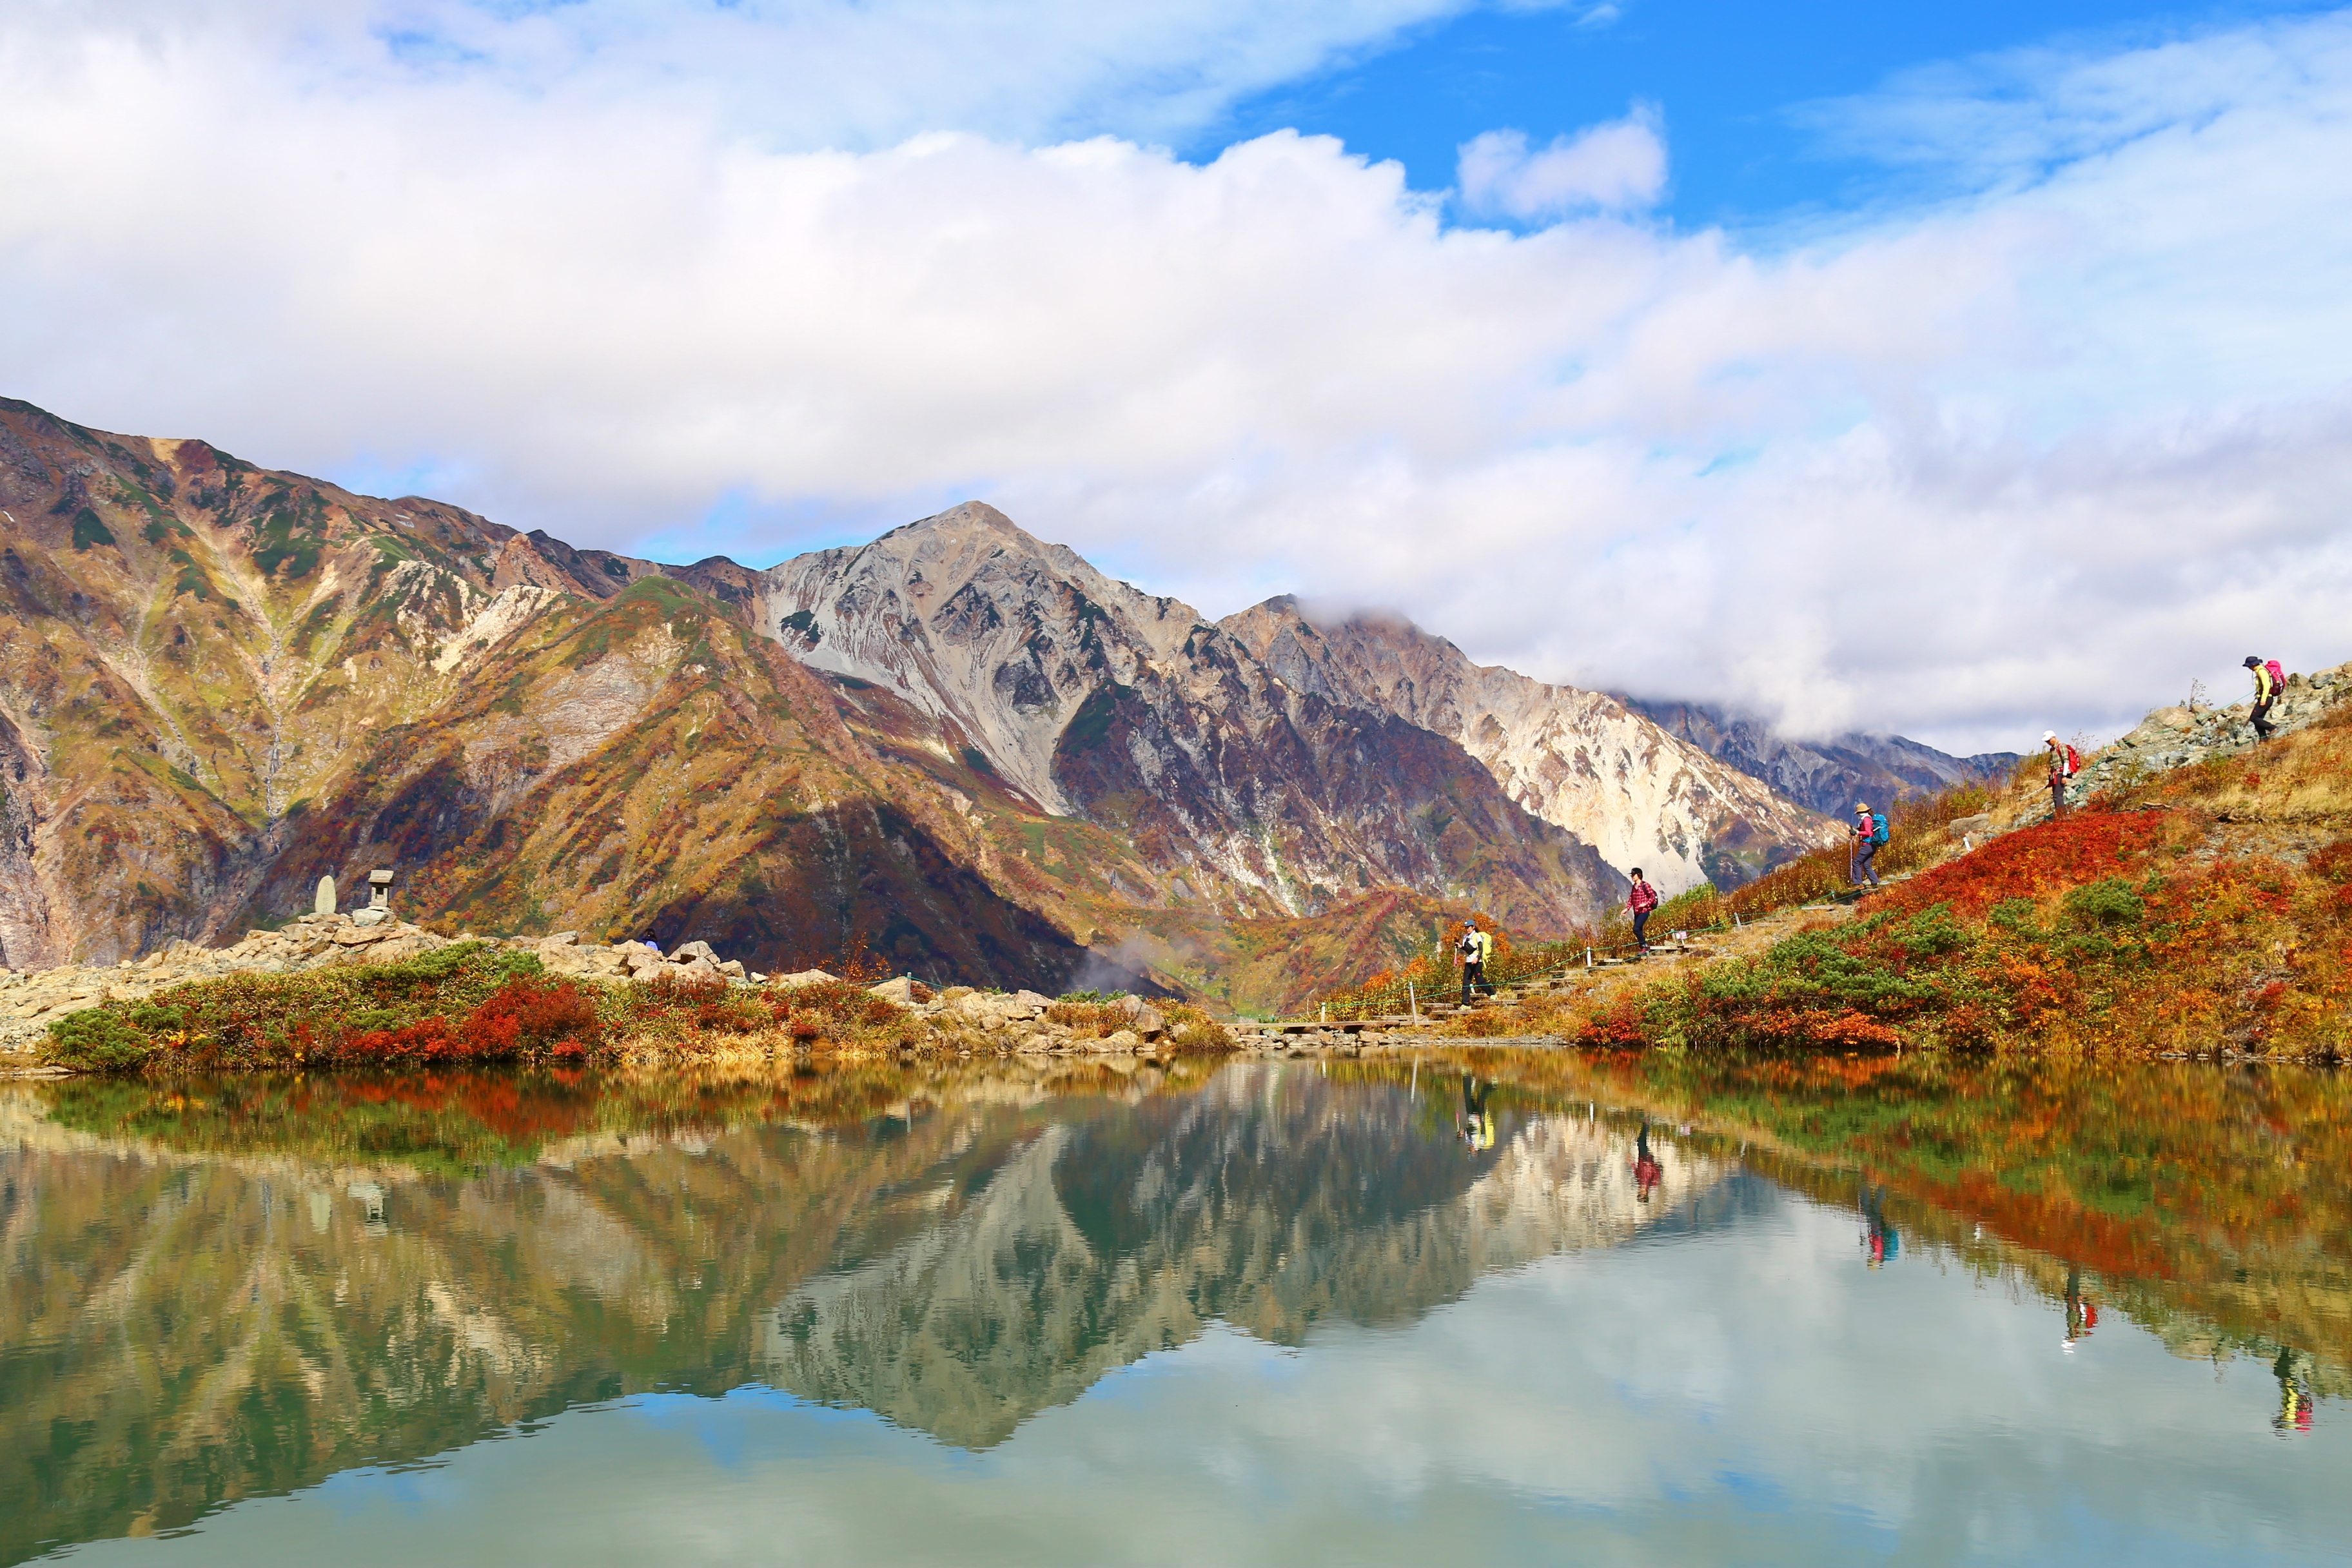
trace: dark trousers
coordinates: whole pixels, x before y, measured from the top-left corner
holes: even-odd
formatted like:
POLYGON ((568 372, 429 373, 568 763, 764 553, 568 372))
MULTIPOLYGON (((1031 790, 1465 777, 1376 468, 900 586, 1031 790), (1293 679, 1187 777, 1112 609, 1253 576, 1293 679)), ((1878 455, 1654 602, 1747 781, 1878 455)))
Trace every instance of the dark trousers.
POLYGON ((1646 948, 1646 926, 1653 911, 1649 910, 1643 910, 1633 912, 1633 931, 1637 947, 1646 948))
POLYGON ((2268 740, 2275 730, 2267 718, 2273 700, 2265 700, 2253 705, 2250 713, 2250 721, 2259 739, 2268 740))
POLYGON ((1879 886, 1879 879, 1873 864, 1879 847, 1874 841, 1866 838, 1860 841, 1854 856, 1854 882, 1859 885, 1866 881, 1873 886, 1879 886))
POLYGON ((1462 1004, 1466 1006, 1472 1001, 1475 987, 1485 986, 1491 996, 1495 988, 1486 981, 1482 962, 1466 962, 1463 967, 1462 1004))
POLYGON ((2050 784, 2053 799, 2053 820, 2063 816, 2066 808, 2065 793, 2067 779, 2063 773, 2053 773, 2050 777, 2050 784))

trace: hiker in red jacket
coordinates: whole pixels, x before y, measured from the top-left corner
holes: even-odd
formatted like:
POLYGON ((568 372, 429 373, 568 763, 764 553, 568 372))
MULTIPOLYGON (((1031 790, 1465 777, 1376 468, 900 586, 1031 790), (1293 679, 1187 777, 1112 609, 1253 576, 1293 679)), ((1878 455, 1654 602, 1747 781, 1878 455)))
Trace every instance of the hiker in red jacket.
POLYGON ((2045 731, 2044 742, 2049 762, 2049 779, 2053 800, 2053 821, 2059 820, 2066 814, 2065 792, 2068 784, 2080 769, 2080 756, 2072 746, 2060 742, 2054 731, 2045 731))
POLYGON ((1631 873, 1632 887, 1628 905, 1632 914, 1635 940, 1638 951, 1645 953, 1648 950, 1645 936, 1646 922, 1661 900, 1656 889, 1645 880, 1642 868, 1636 868, 1631 873))
POLYGON ((1874 889, 1882 884, 1873 864, 1878 849, 1888 841, 1890 826, 1886 819, 1872 811, 1865 803, 1856 802, 1855 821, 1850 831, 1854 844, 1849 857, 1853 885, 1860 886, 1866 882, 1874 889))

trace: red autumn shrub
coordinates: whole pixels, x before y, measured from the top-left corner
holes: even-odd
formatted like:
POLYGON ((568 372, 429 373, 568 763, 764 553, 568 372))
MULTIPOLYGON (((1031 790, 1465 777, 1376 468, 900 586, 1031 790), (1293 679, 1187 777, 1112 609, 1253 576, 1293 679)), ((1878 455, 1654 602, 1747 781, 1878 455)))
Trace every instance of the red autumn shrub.
POLYGON ((563 1037, 593 1040, 599 1029, 595 1005, 575 982, 566 980, 553 985, 530 976, 516 976, 476 1008, 467 1020, 468 1028, 496 1025, 502 1028, 510 1018, 518 1043, 534 1047, 546 1047, 563 1037))
POLYGON ((2075 887, 2117 873, 2155 848, 2164 831, 2164 818, 2158 813, 2100 813, 2081 811, 2062 821, 2038 825, 1999 837, 1969 855, 1921 872, 1906 883, 1866 900, 1864 911, 1915 912, 1945 902, 1963 918, 1980 919, 1992 906, 2011 899, 2036 900, 2054 890, 2075 887))

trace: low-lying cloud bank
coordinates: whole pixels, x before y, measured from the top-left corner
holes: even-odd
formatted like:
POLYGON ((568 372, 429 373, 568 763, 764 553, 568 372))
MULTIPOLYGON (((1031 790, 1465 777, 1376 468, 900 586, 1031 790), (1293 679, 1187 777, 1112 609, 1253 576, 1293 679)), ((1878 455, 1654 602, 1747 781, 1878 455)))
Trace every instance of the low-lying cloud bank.
POLYGON ((1878 153, 1939 193, 1759 237, 1681 232, 1647 215, 1670 174, 1671 103, 1541 149, 1503 128, 1465 146, 1459 190, 1433 195, 1327 139, 1272 134, 1196 166, 1133 139, 1024 142, 1081 121, 1162 44, 1190 64, 1134 99, 1139 121, 1176 125, 1247 89, 1446 7, 1331 8, 1276 36, 1210 5, 1177 44, 1122 34, 1095 60, 1004 70, 1034 89, 1025 119, 958 99, 933 122, 982 125, 871 144, 922 111, 895 89, 865 114, 842 81, 885 80, 845 10, 793 13, 841 24, 832 49, 769 50, 760 74, 677 36, 650 64, 601 35, 652 37, 653 5, 484 13, 459 5, 310 6, 53 7, 0 37, 0 390, 118 429, 210 436, 258 459, 437 495, 582 542, 769 559, 980 496, 1146 584, 1220 613, 1274 590, 1400 606, 1482 657, 1576 683, 1748 703, 1802 729, 1894 726, 1964 750, 2116 722, 2258 650, 2304 667, 2339 660, 2352 564, 2352 18, 2265 24, 2102 55, 2020 54, 1808 110, 1834 142, 1878 153), (752 80, 790 104, 761 121, 752 80))

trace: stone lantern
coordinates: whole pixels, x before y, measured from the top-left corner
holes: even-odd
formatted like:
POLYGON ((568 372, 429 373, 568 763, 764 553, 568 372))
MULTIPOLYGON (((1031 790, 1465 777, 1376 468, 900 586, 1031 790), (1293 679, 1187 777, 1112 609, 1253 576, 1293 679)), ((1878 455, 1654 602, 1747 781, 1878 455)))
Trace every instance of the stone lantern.
POLYGON ((361 925, 372 925, 387 921, 393 918, 389 907, 389 890, 395 873, 389 869, 378 868, 371 872, 369 878, 369 905, 364 909, 357 911, 352 915, 353 923, 361 925))

